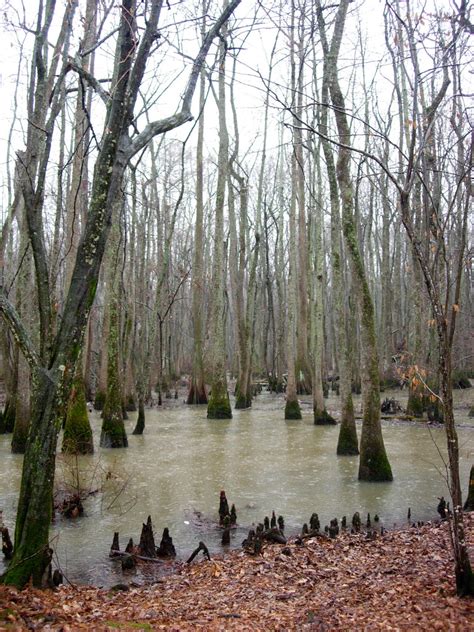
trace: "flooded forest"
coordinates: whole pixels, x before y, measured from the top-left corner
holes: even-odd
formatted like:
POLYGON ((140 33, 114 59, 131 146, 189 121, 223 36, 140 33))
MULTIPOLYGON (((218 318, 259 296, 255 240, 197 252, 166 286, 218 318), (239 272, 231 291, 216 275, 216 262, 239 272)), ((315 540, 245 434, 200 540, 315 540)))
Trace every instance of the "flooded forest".
POLYGON ((367 1, 281 0, 248 3, 237 0, 148 1, 38 0, 26 6, 4 0, 2 13, 0 211, 0 518, 4 554, 0 582, 18 587, 50 585, 54 558, 73 580, 100 585, 118 580, 107 557, 114 532, 137 538, 149 514, 159 529, 169 530, 183 560, 204 539, 213 555, 233 517, 218 511, 223 489, 238 511, 230 546, 239 546, 249 530, 274 511, 283 521, 263 528, 298 532, 318 510, 327 523, 336 516, 370 513, 387 528, 410 520, 425 521, 438 516, 449 521, 458 595, 474 595, 474 580, 465 535, 463 508, 474 511, 474 438, 472 268, 473 59, 470 2, 367 1))

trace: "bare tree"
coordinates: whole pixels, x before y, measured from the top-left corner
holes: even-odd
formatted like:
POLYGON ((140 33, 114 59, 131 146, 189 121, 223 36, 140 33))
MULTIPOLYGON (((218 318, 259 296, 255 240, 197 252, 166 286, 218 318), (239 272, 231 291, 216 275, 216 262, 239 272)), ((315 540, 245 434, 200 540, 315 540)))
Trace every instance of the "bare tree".
MULTIPOLYGON (((67 61, 57 70, 58 57, 55 51, 47 74, 47 36, 53 16, 54 3, 40 4, 35 42, 35 70, 31 79, 30 97, 34 104, 29 131, 22 191, 28 211, 28 226, 35 264, 39 301, 41 332, 40 352, 37 351, 5 293, 0 293, 0 311, 29 362, 34 375, 35 391, 31 430, 26 450, 15 532, 14 557, 2 579, 5 583, 23 586, 32 578, 34 585, 42 585, 51 560, 48 538, 51 515, 57 437, 70 391, 75 365, 81 348, 88 315, 94 298, 101 263, 109 231, 113 206, 119 194, 124 171, 130 159, 155 136, 175 128, 191 119, 190 105, 201 67, 214 38, 241 0, 234 0, 223 12, 209 32, 195 60, 179 112, 151 123, 131 138, 129 131, 134 118, 134 107, 150 53, 159 33, 157 28, 163 1, 154 0, 148 4, 145 24, 138 42, 137 12, 134 0, 123 0, 121 5, 114 74, 110 95, 105 95, 107 106, 104 130, 96 162, 86 224, 71 279, 60 328, 55 336, 51 338, 51 307, 49 303, 49 277, 44 246, 41 207, 44 180, 57 105, 57 94, 66 74, 72 70, 72 63, 67 61), (31 160, 43 144, 42 161, 38 168, 31 160)), ((73 5, 68 3, 65 17, 56 48, 61 49, 68 32, 73 5)), ((98 82, 81 67, 75 64, 75 69, 96 87, 100 88, 98 82)))

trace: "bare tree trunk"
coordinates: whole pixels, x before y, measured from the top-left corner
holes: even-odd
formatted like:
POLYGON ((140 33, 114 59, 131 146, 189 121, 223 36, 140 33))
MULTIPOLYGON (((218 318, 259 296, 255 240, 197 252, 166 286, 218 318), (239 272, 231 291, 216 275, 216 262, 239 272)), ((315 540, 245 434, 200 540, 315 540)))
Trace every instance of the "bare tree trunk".
POLYGON ((389 481, 393 478, 391 468, 386 453, 381 430, 380 410, 379 372, 373 303, 366 277, 362 258, 358 247, 356 226, 353 217, 353 189, 350 174, 350 132, 347 120, 344 98, 339 85, 337 71, 338 56, 343 34, 345 18, 349 2, 342 0, 337 13, 333 36, 330 48, 326 40, 324 23, 320 4, 318 0, 318 19, 327 63, 328 85, 337 126, 340 144, 336 171, 342 203, 342 226, 353 275, 356 282, 361 323, 361 338, 363 367, 362 371, 363 389, 363 421, 360 448, 359 479, 374 481, 389 481))
MULTIPOLYGON (((342 233, 341 226, 339 193, 333 151, 327 138, 328 134, 328 108, 322 107, 320 114, 320 122, 319 126, 322 137, 322 145, 325 158, 329 182, 331 213, 331 258, 333 289, 333 297, 335 317, 336 347, 337 351, 339 374, 339 391, 341 406, 341 422, 337 447, 337 455, 359 455, 357 432, 355 422, 354 408, 352 396, 351 362, 351 349, 347 334, 345 312, 344 289, 344 275, 343 260, 341 250, 341 239, 342 233)), ((329 99, 329 91, 327 70, 325 68, 322 91, 322 102, 326 103, 329 99)))
MULTIPOLYGON (((208 402, 207 417, 211 419, 228 419, 232 417, 227 387, 226 364, 225 336, 224 293, 224 207, 228 168, 228 136, 226 123, 225 102, 225 58, 226 52, 225 33, 220 47, 218 95, 219 127, 218 178, 215 199, 215 218, 211 301, 209 331, 209 358, 211 391, 208 402)), ((228 4, 224 0, 224 7, 228 4)))
POLYGON ((297 284, 296 271, 297 267, 296 236, 296 157, 293 151, 292 160, 292 189, 290 205, 289 228, 289 260, 287 310, 288 315, 287 322, 287 380, 285 414, 285 419, 302 419, 301 411, 297 395, 295 340, 296 332, 297 290, 297 284))
MULTIPOLYGON (((204 69, 201 69, 200 78, 198 137, 196 151, 196 211, 194 241, 192 283, 192 311, 194 340, 193 353, 193 368, 187 400, 187 404, 199 404, 203 405, 208 403, 205 385, 203 358, 203 299, 204 277, 203 271, 204 203, 203 195, 204 185, 203 155, 204 135, 204 111, 206 82, 204 69)), ((208 7, 208 0, 202 0, 202 11, 203 17, 201 31, 202 40, 204 40, 206 27, 205 18, 208 7)))

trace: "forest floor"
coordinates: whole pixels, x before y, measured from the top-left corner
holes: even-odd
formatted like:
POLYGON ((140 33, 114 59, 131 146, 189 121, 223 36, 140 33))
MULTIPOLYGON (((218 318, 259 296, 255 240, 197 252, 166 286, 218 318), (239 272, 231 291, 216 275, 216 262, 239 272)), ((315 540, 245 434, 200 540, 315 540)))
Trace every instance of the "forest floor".
MULTIPOLYGON (((291 537, 287 546, 271 544, 265 547, 261 556, 253 557, 238 550, 210 561, 197 559, 189 565, 179 562, 175 573, 145 587, 122 586, 122 590, 105 590, 88 586, 64 586, 54 591, 39 591, 29 588, 23 591, 0 586, 0 630, 42 630, 46 631, 105 630, 266 630, 454 630, 474 630, 474 600, 456 598, 449 530, 447 522, 389 531, 373 540, 367 540, 365 535, 344 533, 334 540, 311 538, 299 544, 291 537)), ((474 514, 465 514, 469 541, 474 544, 474 514)))

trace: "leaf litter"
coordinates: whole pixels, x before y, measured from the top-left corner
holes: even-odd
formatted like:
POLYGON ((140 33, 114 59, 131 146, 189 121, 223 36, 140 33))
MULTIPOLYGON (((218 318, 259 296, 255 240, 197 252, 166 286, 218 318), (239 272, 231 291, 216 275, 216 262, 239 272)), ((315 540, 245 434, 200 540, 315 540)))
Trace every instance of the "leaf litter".
MULTIPOLYGON (((312 538, 303 541, 291 536, 283 554, 281 545, 265 544, 261 555, 254 557, 243 551, 232 551, 224 556, 188 564, 178 563, 174 574, 163 577, 155 584, 116 591, 87 586, 62 586, 58 589, 42 591, 30 588, 21 591, 0 585, 0 631, 34 630, 72 632, 78 630, 164 630, 171 631, 194 630, 218 631, 223 630, 314 630, 323 632, 337 630, 445 630, 466 631, 474 629, 474 600, 456 598, 454 568, 447 522, 389 531, 371 541, 362 534, 343 533, 335 540, 312 538)), ((474 542, 474 515, 465 514, 466 530, 470 542, 474 542)))

